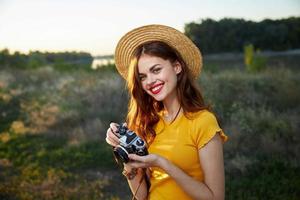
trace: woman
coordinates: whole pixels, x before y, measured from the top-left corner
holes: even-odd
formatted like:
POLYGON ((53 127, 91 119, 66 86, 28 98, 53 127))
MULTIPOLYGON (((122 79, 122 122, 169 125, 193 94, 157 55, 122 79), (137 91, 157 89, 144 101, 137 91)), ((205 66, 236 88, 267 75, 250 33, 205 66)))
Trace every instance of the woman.
MULTIPOLYGON (((153 200, 168 199, 176 199, 180 200, 191 199, 224 199, 224 184, 223 142, 228 139, 219 126, 214 115, 204 103, 202 96, 194 81, 201 72, 202 64, 202 57, 197 47, 185 35, 173 28, 161 25, 149 25, 134 29, 121 38, 116 48, 115 57, 116 66, 120 74, 126 79, 128 88, 131 96, 127 118, 128 128, 134 131, 147 142, 149 155, 141 156, 129 154, 130 162, 124 164, 124 174, 127 178, 130 187, 136 199, 149 199, 153 200), (147 186, 148 177, 150 181, 150 187, 147 186), (146 173, 142 169, 148 169, 146 173)), ((117 123, 111 123, 107 133, 106 142, 114 147, 120 143, 116 135, 117 123)))

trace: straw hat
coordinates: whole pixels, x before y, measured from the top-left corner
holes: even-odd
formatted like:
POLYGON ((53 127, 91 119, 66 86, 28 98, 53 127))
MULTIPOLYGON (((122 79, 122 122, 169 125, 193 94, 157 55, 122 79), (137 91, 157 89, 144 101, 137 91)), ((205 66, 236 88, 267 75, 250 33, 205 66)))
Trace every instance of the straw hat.
POLYGON ((163 25, 152 24, 144 26, 134 29, 123 36, 118 43, 115 52, 115 64, 118 71, 124 79, 126 79, 129 65, 137 47, 144 43, 152 41, 159 41, 163 42, 167 44, 173 48, 179 53, 189 69, 193 78, 196 79, 199 74, 200 74, 202 66, 202 58, 201 54, 199 50, 195 45, 189 38, 179 31, 173 28, 163 25))

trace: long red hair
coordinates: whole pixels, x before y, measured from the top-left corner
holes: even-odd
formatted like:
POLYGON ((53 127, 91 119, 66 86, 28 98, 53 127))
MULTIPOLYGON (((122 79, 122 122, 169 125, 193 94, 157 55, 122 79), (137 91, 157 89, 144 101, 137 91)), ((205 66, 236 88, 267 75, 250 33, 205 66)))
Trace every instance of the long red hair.
POLYGON ((138 71, 138 59, 144 54, 152 56, 156 56, 169 61, 173 64, 176 60, 182 65, 182 71, 177 76, 177 84, 176 89, 179 102, 183 110, 185 116, 189 117, 189 113, 196 112, 200 110, 206 109, 210 110, 209 106, 205 105, 202 95, 195 81, 192 77, 189 70, 180 55, 173 48, 162 42, 158 41, 149 42, 142 45, 136 49, 134 58, 131 61, 128 72, 127 85, 130 95, 127 118, 128 128, 135 131, 140 136, 149 143, 151 143, 155 137, 154 125, 159 121, 159 117, 158 113, 164 108, 162 102, 157 101, 143 90, 138 71))

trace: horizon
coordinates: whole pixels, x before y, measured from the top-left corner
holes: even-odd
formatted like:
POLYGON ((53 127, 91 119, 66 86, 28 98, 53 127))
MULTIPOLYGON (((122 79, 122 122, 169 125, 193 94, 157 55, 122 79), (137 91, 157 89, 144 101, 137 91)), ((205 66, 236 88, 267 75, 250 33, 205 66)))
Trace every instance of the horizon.
POLYGON ((184 2, 167 0, 163 2, 156 0, 149 2, 145 2, 143 6, 137 0, 125 1, 119 0, 112 2, 91 0, 83 2, 76 0, 66 0, 62 1, 54 0, 29 0, 25 2, 18 0, 0 0, 0 49, 7 49, 11 52, 19 51, 26 54, 31 51, 50 52, 63 52, 67 51, 86 52, 94 56, 109 55, 113 55, 114 49, 118 41, 124 34, 132 29, 143 25, 156 23, 171 26, 183 32, 184 25, 193 22, 199 23, 204 19, 210 18, 217 21, 226 18, 243 19, 258 22, 267 19, 275 20, 300 16, 300 1, 294 0, 267 0, 262 2, 257 0, 239 2, 235 0, 220 1, 214 0, 201 0, 203 1, 189 0, 184 2))

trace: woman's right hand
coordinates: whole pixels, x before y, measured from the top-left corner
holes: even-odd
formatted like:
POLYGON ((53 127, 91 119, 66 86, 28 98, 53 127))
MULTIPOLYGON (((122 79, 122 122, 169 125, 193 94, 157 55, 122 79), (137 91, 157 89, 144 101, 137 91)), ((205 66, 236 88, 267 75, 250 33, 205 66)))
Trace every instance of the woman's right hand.
POLYGON ((116 127, 120 126, 116 123, 112 123, 114 122, 110 123, 110 127, 107 129, 106 138, 106 142, 112 146, 114 147, 118 145, 119 145, 119 139, 116 135, 115 133, 117 132, 118 128, 116 127))

